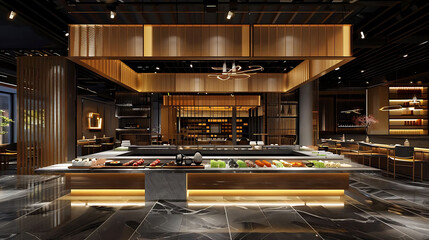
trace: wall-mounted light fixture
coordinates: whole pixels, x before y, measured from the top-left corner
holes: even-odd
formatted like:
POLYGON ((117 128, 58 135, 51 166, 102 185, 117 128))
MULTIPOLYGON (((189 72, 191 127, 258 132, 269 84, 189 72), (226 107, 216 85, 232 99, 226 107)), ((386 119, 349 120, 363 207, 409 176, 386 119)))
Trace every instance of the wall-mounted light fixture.
POLYGON ((99 113, 90 112, 88 115, 88 129, 91 130, 101 130, 102 128, 102 119, 99 113))

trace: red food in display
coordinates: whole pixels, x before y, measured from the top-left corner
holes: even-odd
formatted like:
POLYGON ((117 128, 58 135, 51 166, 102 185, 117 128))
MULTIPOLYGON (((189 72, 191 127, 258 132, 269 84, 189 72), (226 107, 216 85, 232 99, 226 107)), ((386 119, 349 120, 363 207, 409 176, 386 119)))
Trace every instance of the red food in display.
POLYGON ((160 162, 160 160, 158 159, 154 161, 149 165, 151 166, 155 166, 159 164, 160 162))
POLYGON ((131 161, 124 163, 123 166, 131 166, 137 161, 135 160, 131 160, 131 161))

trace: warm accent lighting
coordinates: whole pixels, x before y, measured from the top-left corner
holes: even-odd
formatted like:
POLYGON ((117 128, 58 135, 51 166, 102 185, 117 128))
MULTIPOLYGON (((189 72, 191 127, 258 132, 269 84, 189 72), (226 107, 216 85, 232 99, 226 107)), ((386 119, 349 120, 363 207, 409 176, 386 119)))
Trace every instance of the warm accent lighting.
POLYGON ((249 70, 240 70, 243 68, 239 65, 235 65, 235 62, 232 63, 232 67, 231 68, 227 68, 227 66, 226 62, 224 62, 222 67, 212 67, 213 70, 217 70, 222 71, 222 73, 216 74, 209 74, 208 77, 211 78, 216 78, 223 81, 228 80, 232 78, 239 79, 245 79, 250 78, 251 75, 255 75, 257 71, 263 71, 264 69, 262 66, 258 65, 254 65, 248 66, 249 70))
POLYGON ((71 189, 70 192, 70 196, 144 196, 145 194, 145 190, 143 189, 71 189))
POLYGON ((234 15, 234 12, 230 10, 230 12, 229 10, 226 17, 229 21, 234 15))
POLYGON ((113 19, 116 17, 116 12, 114 11, 110 11, 110 18, 113 19))
POLYGON ((344 195, 344 190, 340 189, 331 190, 307 189, 286 189, 282 190, 272 189, 257 189, 253 190, 235 189, 223 189, 205 190, 200 189, 196 190, 187 190, 188 197, 203 196, 340 196, 344 195))
POLYGON ((378 110, 382 111, 396 111, 401 110, 404 108, 400 105, 392 105, 390 106, 384 106, 378 110))
POLYGON ((16 12, 12 11, 10 11, 9 18, 11 20, 13 20, 15 18, 16 14, 16 12))
POLYGON ((93 130, 101 130, 102 128, 102 118, 101 118, 99 113, 95 113, 91 112, 88 115, 88 129, 93 130))
POLYGON ((85 201, 87 202, 76 201, 72 201, 71 204, 71 206, 85 207, 94 206, 100 206, 117 207, 136 206, 145 206, 145 202, 143 201, 137 201, 119 202, 112 202, 108 201, 98 202, 91 202, 85 201))

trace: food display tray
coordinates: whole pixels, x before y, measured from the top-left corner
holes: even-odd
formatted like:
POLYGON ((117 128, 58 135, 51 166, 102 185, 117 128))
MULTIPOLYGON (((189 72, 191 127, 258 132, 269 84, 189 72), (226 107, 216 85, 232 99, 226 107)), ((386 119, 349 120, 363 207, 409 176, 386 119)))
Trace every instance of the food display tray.
POLYGON ((202 165, 197 166, 193 165, 191 166, 69 166, 68 169, 141 169, 145 168, 154 169, 161 169, 159 168, 168 169, 204 169, 204 166, 202 165))

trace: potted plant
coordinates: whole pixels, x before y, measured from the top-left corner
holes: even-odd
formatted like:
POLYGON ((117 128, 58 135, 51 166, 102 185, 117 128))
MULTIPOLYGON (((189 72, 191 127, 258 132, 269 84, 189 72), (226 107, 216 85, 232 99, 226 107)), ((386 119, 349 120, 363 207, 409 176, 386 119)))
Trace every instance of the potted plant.
POLYGON ((4 143, 3 142, 3 136, 1 135, 5 135, 7 132, 3 130, 3 127, 5 127, 9 126, 10 123, 14 121, 13 120, 5 116, 4 115, 5 111, 0 109, 0 144, 4 143))

